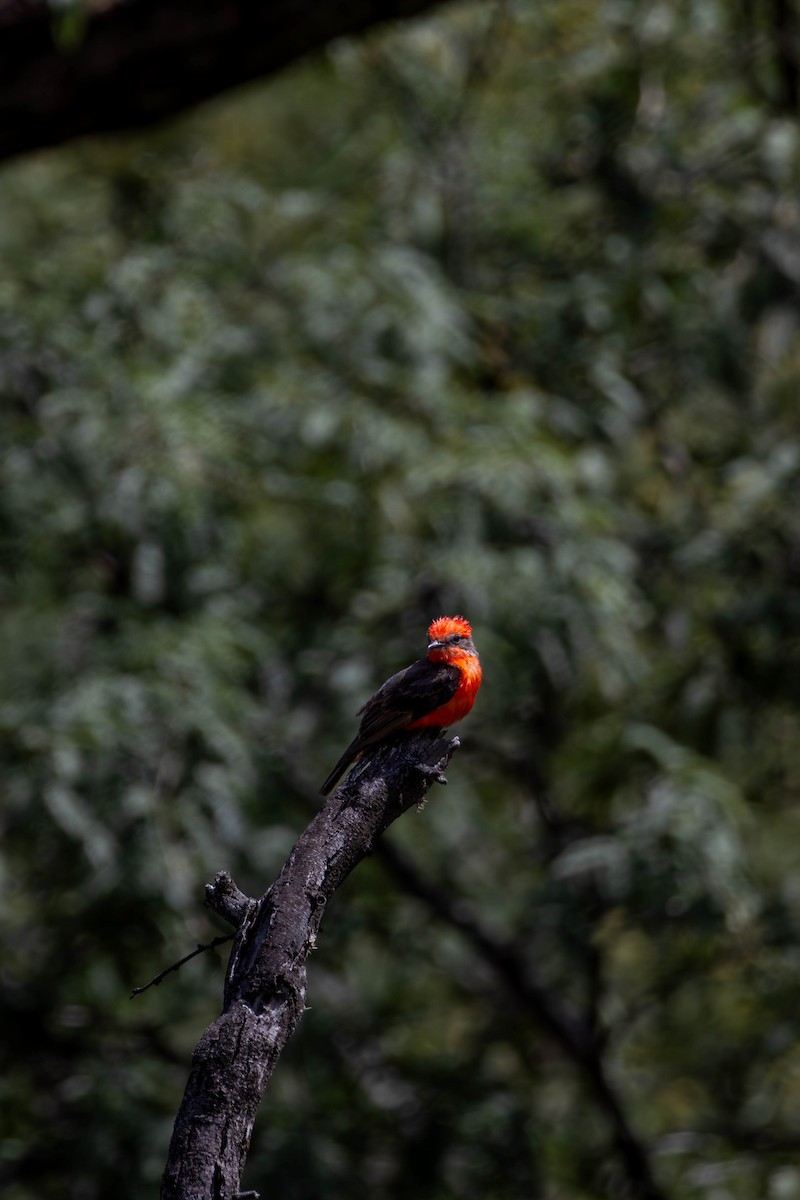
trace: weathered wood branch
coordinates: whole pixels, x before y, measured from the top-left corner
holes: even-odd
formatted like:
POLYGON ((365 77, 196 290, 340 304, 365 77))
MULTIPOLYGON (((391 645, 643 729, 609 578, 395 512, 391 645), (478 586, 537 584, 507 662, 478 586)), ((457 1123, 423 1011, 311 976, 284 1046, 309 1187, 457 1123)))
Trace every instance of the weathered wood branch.
POLYGON ((196 1048, 184 1098, 175 1123, 161 1194, 164 1200, 233 1200, 237 1195, 258 1106, 282 1050, 306 1007, 306 956, 313 949, 327 902, 352 869, 368 854, 383 831, 408 808, 422 803, 433 782, 445 782, 443 771, 459 741, 421 732, 379 748, 327 801, 296 844, 275 882, 260 900, 248 899, 223 871, 207 889, 207 903, 238 928, 227 972, 223 1011, 202 1036, 196 1048))
POLYGON ((54 9, 42 0, 0 0, 0 159, 84 135, 134 128, 162 119, 242 83, 271 74, 339 37, 358 34, 375 24, 414 17, 442 0, 305 0, 304 4, 275 0, 269 4, 254 0, 120 0, 104 6, 87 6, 79 16, 82 23, 68 39, 64 22, 76 17, 54 9))

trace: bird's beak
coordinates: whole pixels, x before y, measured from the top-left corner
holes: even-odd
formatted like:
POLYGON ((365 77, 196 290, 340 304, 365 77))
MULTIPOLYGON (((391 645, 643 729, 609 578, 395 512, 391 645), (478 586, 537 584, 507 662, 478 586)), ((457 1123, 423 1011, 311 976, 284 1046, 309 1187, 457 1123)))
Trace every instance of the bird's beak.
POLYGON ((428 644, 428 651, 435 649, 444 647, 445 643, 439 640, 435 640, 428 644))

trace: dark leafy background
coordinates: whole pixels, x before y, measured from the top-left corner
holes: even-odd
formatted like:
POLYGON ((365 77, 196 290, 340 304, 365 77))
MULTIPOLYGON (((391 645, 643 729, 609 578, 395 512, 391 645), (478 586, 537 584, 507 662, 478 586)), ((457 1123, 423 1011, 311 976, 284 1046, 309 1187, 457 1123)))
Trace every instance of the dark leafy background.
POLYGON ((0 621, 3 922, 0 967, 2 1177, 8 1200, 154 1196, 194 1040, 219 1007, 223 961, 207 955, 134 1002, 129 990, 220 929, 202 906, 203 884, 222 866, 252 893, 263 891, 313 811, 314 793, 354 728, 352 712, 386 676, 422 651, 426 623, 441 612, 465 612, 474 623, 487 679, 444 790, 390 831, 391 856, 364 863, 332 905, 311 970, 309 1011, 277 1070, 256 1129, 245 1185, 292 1200, 347 1200, 363 1192, 393 1200, 588 1200, 632 1196, 640 1186, 588 1064, 572 1058, 491 957, 501 946, 561 1012, 585 1020, 609 1088, 664 1197, 685 1200, 792 1200, 800 1195, 800 816, 800 405, 800 132, 766 6, 545 2, 454 7, 416 24, 332 47, 325 56, 153 133, 47 152, 5 168, 0 179, 0 621))

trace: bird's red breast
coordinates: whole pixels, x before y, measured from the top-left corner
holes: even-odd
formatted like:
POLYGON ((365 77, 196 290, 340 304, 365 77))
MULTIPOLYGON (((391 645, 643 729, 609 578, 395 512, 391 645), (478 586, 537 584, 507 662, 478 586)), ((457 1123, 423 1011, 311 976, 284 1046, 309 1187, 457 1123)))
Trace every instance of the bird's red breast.
POLYGON ((481 684, 482 673, 479 659, 473 648, 466 649, 460 644, 450 642, 452 635, 459 635, 471 647, 472 628, 467 620, 461 616, 437 618, 429 627, 428 634, 430 641, 427 657, 431 663, 446 663, 457 668, 461 677, 455 692, 447 702, 409 724, 408 729, 423 727, 446 727, 460 720, 470 712, 481 684))

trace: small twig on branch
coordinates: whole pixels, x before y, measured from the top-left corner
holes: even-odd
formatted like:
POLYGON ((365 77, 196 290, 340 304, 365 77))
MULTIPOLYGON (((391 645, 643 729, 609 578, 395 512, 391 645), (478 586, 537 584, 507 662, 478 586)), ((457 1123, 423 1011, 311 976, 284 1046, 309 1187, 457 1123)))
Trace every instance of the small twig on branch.
POLYGON ((234 882, 229 872, 223 870, 217 873, 212 883, 205 887, 205 904, 236 929, 240 927, 250 911, 258 902, 241 891, 234 882))
MULTIPOLYGON (((227 871, 219 871, 212 884, 206 886, 206 905, 238 930, 251 908, 258 902, 250 898, 238 888, 227 871)), ((211 942, 197 945, 196 949, 158 974, 146 984, 133 989, 130 998, 132 999, 154 986, 158 986, 169 973, 178 971, 184 964, 200 954, 233 940, 235 934, 219 935, 211 942)))
POLYGON ((228 967, 222 1015, 204 1032, 196 1048, 184 1098, 177 1117, 162 1185, 161 1200, 194 1200, 198 1197, 235 1200, 259 1103, 282 1050, 306 1007, 306 957, 313 948, 327 902, 354 867, 373 850, 377 839, 398 816, 421 802, 434 782, 443 782, 443 772, 459 741, 420 731, 379 747, 353 771, 343 785, 331 795, 296 844, 273 886, 257 901, 244 896, 226 872, 220 872, 207 890, 207 904, 238 926, 228 967))
POLYGON ((144 985, 134 988, 130 995, 131 1000, 151 987, 160 985, 169 974, 177 971, 186 963, 200 954, 213 949, 227 942, 233 940, 234 934, 228 934, 219 936, 209 943, 199 943, 195 949, 184 957, 161 972, 144 985))

